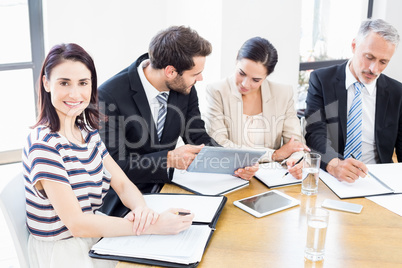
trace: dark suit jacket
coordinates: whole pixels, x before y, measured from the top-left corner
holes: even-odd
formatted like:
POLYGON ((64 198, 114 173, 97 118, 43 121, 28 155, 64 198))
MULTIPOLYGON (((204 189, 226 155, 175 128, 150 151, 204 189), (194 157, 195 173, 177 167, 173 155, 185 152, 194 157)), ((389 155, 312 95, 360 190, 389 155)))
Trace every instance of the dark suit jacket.
MULTIPOLYGON (((198 103, 197 93, 194 86, 188 95, 181 94, 175 91, 170 91, 166 119, 160 142, 158 139, 155 125, 148 101, 138 73, 137 68, 142 61, 148 58, 148 54, 144 54, 128 67, 101 85, 98 90, 99 96, 100 109, 108 118, 101 127, 100 134, 110 154, 124 171, 132 182, 143 192, 150 192, 155 184, 172 181, 167 172, 167 152, 175 148, 177 141, 180 135, 186 144, 200 145, 198 144, 214 145, 217 143, 206 133, 204 122, 201 118, 198 103)), ((101 210, 108 214, 112 214, 116 207, 121 207, 122 205, 115 192, 110 189, 104 201, 105 205, 101 210)))
MULTIPOLYGON (((343 64, 317 70, 311 73, 307 98, 307 107, 305 114, 307 120, 306 133, 306 144, 312 149, 318 152, 322 155, 322 162, 321 167, 325 170, 328 162, 334 158, 338 158, 343 159, 344 150, 346 139, 347 107, 347 91, 345 88, 345 73, 346 63, 343 64)), ((395 148, 399 163, 402 159, 402 83, 381 74, 377 80, 375 123, 375 141, 380 163, 388 163, 392 162, 392 156, 395 148)))

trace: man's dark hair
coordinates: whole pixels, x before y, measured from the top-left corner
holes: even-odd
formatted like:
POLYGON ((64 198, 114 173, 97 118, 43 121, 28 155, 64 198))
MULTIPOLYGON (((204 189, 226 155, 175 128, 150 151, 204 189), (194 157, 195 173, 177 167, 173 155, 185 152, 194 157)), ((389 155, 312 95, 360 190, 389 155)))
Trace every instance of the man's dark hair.
POLYGON ((205 57, 212 53, 212 47, 210 42, 199 36, 197 32, 188 27, 182 26, 172 26, 160 32, 151 40, 149 47, 149 56, 152 67, 156 69, 162 69, 170 65, 174 67, 180 76, 185 71, 190 69, 195 66, 193 58, 199 56, 205 57))

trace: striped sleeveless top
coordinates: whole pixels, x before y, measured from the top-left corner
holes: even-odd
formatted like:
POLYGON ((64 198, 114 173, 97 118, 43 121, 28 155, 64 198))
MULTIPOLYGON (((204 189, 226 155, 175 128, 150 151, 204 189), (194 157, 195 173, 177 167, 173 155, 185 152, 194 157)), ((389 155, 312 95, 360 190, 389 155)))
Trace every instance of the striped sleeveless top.
POLYGON ((42 194, 35 186, 38 181, 43 180, 50 180, 70 185, 78 200, 80 207, 84 213, 92 213, 102 205, 102 201, 110 186, 111 175, 104 167, 103 162, 103 158, 109 153, 101 139, 97 130, 88 132, 83 130, 81 131, 86 144, 80 145, 69 142, 66 138, 58 133, 50 132, 49 127, 39 126, 31 131, 27 139, 22 155, 23 172, 25 179, 26 199, 27 221, 27 225, 31 235, 40 240, 53 241, 72 237, 70 232, 60 219, 47 197, 42 194))

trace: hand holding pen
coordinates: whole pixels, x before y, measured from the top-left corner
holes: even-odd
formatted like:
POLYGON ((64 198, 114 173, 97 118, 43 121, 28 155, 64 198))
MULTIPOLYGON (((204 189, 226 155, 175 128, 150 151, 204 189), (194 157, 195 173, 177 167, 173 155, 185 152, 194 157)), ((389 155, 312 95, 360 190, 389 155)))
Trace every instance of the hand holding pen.
MULTIPOLYGON (((293 174, 295 173, 291 174, 297 179, 301 179, 301 175, 302 173, 300 168, 300 172, 299 170, 298 174, 293 174)), ((291 169, 293 168, 300 163, 303 159, 303 157, 300 158, 300 159, 296 161, 297 162, 292 165, 291 169)), ((290 172, 291 171, 287 171, 282 177, 283 178, 289 174, 290 172)))
MULTIPOLYGON (((298 159, 296 163, 295 161, 295 163, 292 167, 292 168, 296 166, 298 164, 303 160, 303 158, 302 156, 299 160, 298 159)), ((289 173, 289 171, 288 171, 282 176, 284 177, 288 175, 289 173)))
POLYGON ((353 157, 342 160, 338 158, 334 158, 329 161, 325 170, 337 179, 337 180, 352 183, 359 179, 361 177, 365 177, 367 173, 367 168, 365 164, 360 161, 353 158, 353 157))
MULTIPOLYGON (((368 170, 366 173, 363 169, 360 168, 360 167, 356 167, 363 172, 366 176, 370 177, 368 170)), ((355 156, 352 154, 351 153, 351 157, 356 160, 357 160, 355 156)))

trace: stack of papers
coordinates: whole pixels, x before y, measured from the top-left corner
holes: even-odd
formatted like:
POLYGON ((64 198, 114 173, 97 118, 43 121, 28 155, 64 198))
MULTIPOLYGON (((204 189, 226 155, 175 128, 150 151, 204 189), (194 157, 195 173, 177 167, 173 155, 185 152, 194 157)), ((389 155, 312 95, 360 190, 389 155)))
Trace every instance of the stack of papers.
POLYGON ((127 257, 149 259, 184 264, 196 263, 201 261, 205 246, 206 245, 212 229, 207 225, 192 225, 190 228, 176 235, 152 235, 130 236, 107 238, 102 239, 92 247, 93 253, 104 255, 122 256, 127 257))

